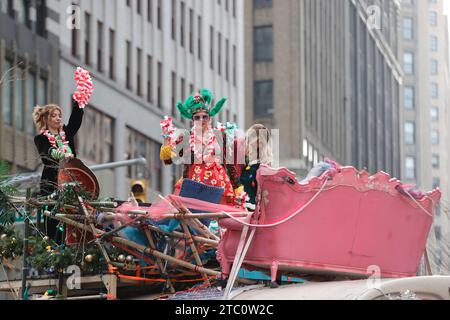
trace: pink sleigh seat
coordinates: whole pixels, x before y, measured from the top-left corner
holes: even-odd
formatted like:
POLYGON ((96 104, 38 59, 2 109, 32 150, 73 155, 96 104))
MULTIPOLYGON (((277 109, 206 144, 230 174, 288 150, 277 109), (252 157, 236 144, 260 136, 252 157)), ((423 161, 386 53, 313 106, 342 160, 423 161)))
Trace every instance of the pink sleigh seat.
MULTIPOLYGON (((305 185, 298 184, 295 174, 285 168, 275 169, 262 165, 257 175, 258 187, 258 203, 252 224, 269 225, 285 219, 300 209, 314 197, 325 184, 323 189, 312 203, 291 219, 278 226, 263 228, 258 228, 243 261, 244 265, 271 270, 273 281, 278 270, 292 272, 314 274, 319 273, 346 275, 353 277, 369 277, 374 270, 379 270, 381 277, 408 277, 416 275, 432 223, 434 210, 440 199, 441 194, 438 189, 421 196, 414 196, 403 191, 400 182, 382 171, 371 177, 366 171, 358 172, 354 167, 343 167, 338 170, 328 171, 319 177, 315 177, 305 185)), ((221 240, 217 255, 222 267, 222 273, 227 275, 234 260, 243 227, 240 223, 228 218, 220 221, 220 226, 227 229, 221 240)))

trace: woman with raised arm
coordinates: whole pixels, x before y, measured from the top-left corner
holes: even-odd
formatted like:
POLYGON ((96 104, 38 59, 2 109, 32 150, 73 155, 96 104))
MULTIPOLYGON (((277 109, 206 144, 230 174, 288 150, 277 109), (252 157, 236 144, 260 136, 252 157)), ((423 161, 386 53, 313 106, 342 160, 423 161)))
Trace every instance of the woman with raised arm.
MULTIPOLYGON (((46 196, 51 195, 58 187, 58 177, 60 162, 66 159, 76 158, 75 137, 81 126, 84 113, 84 108, 91 96, 93 89, 91 79, 88 72, 79 67, 75 73, 75 77, 78 87, 72 98, 72 111, 69 121, 67 125, 62 124, 62 110, 57 104, 51 104, 43 106, 36 106, 33 113, 33 119, 39 133, 34 139, 35 144, 44 165, 40 183, 40 196, 46 196)), ((54 239, 56 239, 56 227, 58 223, 53 220, 46 221, 47 229, 47 234, 54 239)))

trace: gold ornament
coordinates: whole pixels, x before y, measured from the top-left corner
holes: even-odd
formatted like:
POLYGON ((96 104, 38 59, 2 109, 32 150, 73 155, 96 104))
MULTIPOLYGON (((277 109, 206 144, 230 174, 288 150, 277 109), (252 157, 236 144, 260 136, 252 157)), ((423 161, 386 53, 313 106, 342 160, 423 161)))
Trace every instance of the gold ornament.
POLYGON ((118 261, 120 262, 124 262, 125 260, 125 256, 121 254, 121 255, 118 256, 118 261))
POLYGON ((86 255, 85 260, 86 262, 91 263, 93 259, 93 256, 89 254, 90 255, 86 255))

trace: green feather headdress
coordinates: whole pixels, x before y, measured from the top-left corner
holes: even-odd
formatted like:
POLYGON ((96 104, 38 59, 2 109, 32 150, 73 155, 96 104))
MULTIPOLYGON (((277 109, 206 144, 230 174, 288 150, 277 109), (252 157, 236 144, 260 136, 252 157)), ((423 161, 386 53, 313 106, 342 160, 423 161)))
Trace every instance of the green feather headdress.
POLYGON ((177 103, 177 108, 181 114, 183 118, 192 120, 195 113, 202 111, 208 112, 208 114, 213 117, 219 113, 223 107, 227 99, 223 98, 214 105, 216 106, 211 106, 212 94, 210 90, 206 89, 201 89, 200 91, 188 97, 184 104, 181 101, 177 103))

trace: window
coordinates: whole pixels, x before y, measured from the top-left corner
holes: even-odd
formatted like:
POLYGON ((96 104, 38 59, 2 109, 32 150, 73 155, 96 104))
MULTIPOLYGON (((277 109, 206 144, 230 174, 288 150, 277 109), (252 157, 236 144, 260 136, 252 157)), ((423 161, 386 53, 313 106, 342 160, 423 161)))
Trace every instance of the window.
POLYGON ((439 143, 439 132, 436 130, 432 130, 431 133, 431 139, 432 145, 438 145, 439 143))
POLYGON ((198 58, 201 62, 202 58, 202 22, 202 17, 200 16, 198 16, 198 24, 197 37, 198 49, 198 58))
POLYGON ((414 72, 414 57, 413 53, 409 52, 405 52, 404 55, 404 72, 407 74, 413 74, 414 72))
POLYGON ((147 19, 149 23, 150 21, 150 24, 153 20, 152 13, 153 15, 152 4, 152 0, 148 0, 147 3, 147 19))
POLYGON ((409 17, 405 17, 403 21, 403 36, 405 40, 409 40, 413 39, 413 18, 409 17))
POLYGON ((432 167, 435 169, 439 169, 440 167, 440 158, 439 154, 433 154, 432 157, 432 167))
POLYGON ((408 87, 408 86, 404 88, 404 107, 407 109, 414 109, 415 107, 415 92, 413 87, 408 87))
POLYGON ((158 81, 157 100, 158 108, 163 109, 162 102, 162 86, 163 76, 162 71, 163 73, 162 67, 162 63, 160 62, 158 62, 158 66, 157 71, 158 75, 157 76, 158 81))
POLYGON ((229 49, 230 51, 229 45, 229 41, 230 40, 226 39, 225 44, 225 75, 226 81, 229 81, 229 64, 230 54, 229 49))
POLYGON ((162 0, 158 0, 157 15, 157 25, 159 30, 162 30, 162 0))
POLYGON ((136 0, 137 3, 136 4, 137 13, 140 15, 142 11, 141 12, 142 7, 141 9, 142 4, 141 0, 136 0))
POLYGON ((415 166, 415 158, 413 157, 406 157, 405 162, 405 178, 408 179, 415 179, 416 175, 415 166))
POLYGON ((147 101, 151 103, 153 103, 153 92, 152 88, 153 78, 153 60, 152 56, 148 55, 147 58, 147 101))
POLYGON ((432 75, 437 75, 438 73, 438 61, 434 59, 432 59, 431 62, 430 70, 432 75))
POLYGON ((186 97, 186 80, 183 78, 181 78, 180 95, 181 100, 184 101, 185 101, 186 97))
POLYGON ((214 70, 214 30, 212 26, 210 26, 210 68, 214 70))
POLYGON ((437 83, 432 83, 431 86, 431 97, 434 98, 438 98, 439 96, 439 88, 437 83))
POLYGON ((176 0, 172 0, 172 7, 171 24, 171 32, 172 40, 176 40, 176 0))
POLYGON ((189 52, 192 53, 194 52, 194 14, 193 9, 190 9, 189 12, 189 52))
POLYGON ((182 47, 186 46, 185 45, 185 27, 186 21, 185 17, 186 13, 185 8, 185 3, 183 0, 181 3, 181 17, 180 36, 180 42, 182 47))
POLYGON ((222 36, 220 32, 218 34, 218 74, 221 75, 222 73, 222 36))
POLYGON ((136 86, 137 88, 137 94, 138 96, 142 96, 142 50, 139 48, 137 48, 137 68, 136 72, 137 76, 136 80, 137 82, 136 86))
POLYGON ((171 76, 172 93, 171 106, 171 111, 172 115, 176 117, 177 116, 176 109, 176 98, 177 100, 176 84, 177 80, 176 73, 172 71, 171 76))
POLYGON ((432 187, 433 189, 440 188, 440 178, 435 177, 434 179, 433 177, 432 187))
POLYGON ((415 123, 413 122, 405 122, 404 127, 405 139, 405 143, 409 145, 411 145, 415 144, 415 123))
POLYGON ((430 11, 429 17, 429 21, 431 26, 437 26, 437 21, 438 19, 437 12, 434 11, 430 11))
POLYGON ((90 14, 86 13, 85 14, 85 58, 85 63, 86 65, 90 65, 90 42, 91 25, 90 14))
POLYGON ((98 33, 97 40, 97 67, 99 72, 103 72, 103 23, 99 21, 97 23, 97 29, 98 33))
POLYGON ((255 118, 267 116, 273 112, 273 81, 256 81, 254 84, 254 116, 255 118))
POLYGON ((115 80, 115 31, 111 29, 109 31, 109 77, 114 80, 115 80))
POLYGON ((47 80, 41 77, 39 80, 38 85, 38 104, 41 106, 43 106, 47 104, 47 96, 48 92, 47 87, 47 80))
POLYGON ((435 236, 437 241, 440 241, 442 237, 441 226, 435 226, 435 236))
POLYGON ((22 131, 24 127, 24 97, 25 83, 24 79, 25 71, 23 68, 16 68, 16 75, 14 83, 16 91, 15 98, 15 122, 16 130, 22 131))
POLYGON ((113 119, 98 110, 94 107, 90 106, 89 113, 86 113, 85 118, 77 135, 80 157, 96 163, 105 163, 114 161, 114 147, 113 149, 114 141, 113 137, 114 129, 114 123, 113 119))
POLYGON ((432 122, 438 122, 439 120, 439 108, 437 107, 432 107, 430 112, 431 114, 431 118, 432 122))
POLYGON ((27 133, 34 135, 36 133, 36 129, 31 115, 32 115, 34 108, 37 104, 36 93, 36 76, 33 72, 28 72, 27 90, 28 98, 27 122, 26 127, 27 133))
POLYGON ((254 58, 255 62, 269 61, 273 60, 273 26, 263 26, 261 27, 254 27, 254 58))
MULTIPOLYGON (((74 24, 72 27, 71 36, 71 52, 74 57, 78 57, 79 56, 78 40, 79 42, 78 35, 79 37, 78 29, 77 29, 74 24)), ((71 15, 75 15, 76 13, 76 9, 73 7, 72 6, 73 10, 71 13, 71 15)))
POLYGON ((131 82, 131 70, 132 62, 131 43, 130 41, 126 41, 126 88, 130 90, 131 90, 132 87, 131 82))
POLYGON ((438 51, 438 38, 435 36, 431 36, 430 40, 431 42, 431 51, 436 52, 438 51))
POLYGON ((126 139, 127 151, 127 158, 145 157, 148 162, 148 168, 142 168, 142 166, 134 166, 129 168, 128 173, 129 178, 137 178, 141 179, 143 178, 147 179, 147 186, 157 192, 161 192, 162 184, 162 166, 161 161, 159 158, 159 153, 161 146, 161 144, 149 138, 135 130, 127 127, 126 139))
POLYGON ((47 17, 47 5, 45 1, 36 1, 36 33, 44 38, 47 37, 46 23, 47 17))
POLYGON ((272 0, 253 0, 253 5, 255 9, 264 8, 268 8, 272 7, 272 0))
POLYGON ((235 45, 233 45, 233 86, 236 87, 237 85, 237 49, 235 45))
MULTIPOLYGON (((13 82, 8 80, 4 82, 3 87, 2 103, 3 105, 3 119, 4 123, 11 126, 12 124, 12 104, 14 92, 13 91, 13 82)), ((4 68, 5 72, 9 71, 7 77, 10 78, 14 76, 13 73, 13 63, 7 60, 4 68)))

